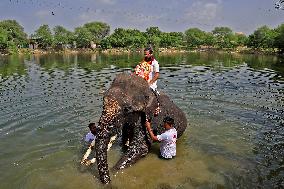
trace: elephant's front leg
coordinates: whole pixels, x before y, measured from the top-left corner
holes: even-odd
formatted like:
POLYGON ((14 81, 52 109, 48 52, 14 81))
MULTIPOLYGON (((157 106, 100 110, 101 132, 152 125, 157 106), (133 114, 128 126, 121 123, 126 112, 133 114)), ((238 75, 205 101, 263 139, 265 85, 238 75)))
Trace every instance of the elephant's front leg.
POLYGON ((132 126, 134 134, 133 136, 133 140, 130 142, 129 147, 127 151, 124 155, 117 163, 114 168, 118 169, 122 169, 128 167, 133 164, 138 160, 148 154, 148 146, 146 142, 145 133, 145 128, 144 128, 142 123, 141 122, 141 118, 139 117, 138 121, 134 122, 132 126))

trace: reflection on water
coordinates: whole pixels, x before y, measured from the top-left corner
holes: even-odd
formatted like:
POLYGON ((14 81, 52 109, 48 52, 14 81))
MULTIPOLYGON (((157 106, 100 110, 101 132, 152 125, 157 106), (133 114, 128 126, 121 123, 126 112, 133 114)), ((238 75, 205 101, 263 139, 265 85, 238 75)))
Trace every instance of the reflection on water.
MULTIPOLYGON (((229 54, 191 53, 187 54, 159 55, 161 77, 158 84, 160 89, 166 92, 185 112, 190 124, 187 130, 178 142, 176 159, 169 161, 162 161, 157 157, 159 145, 154 145, 149 155, 133 166, 117 173, 112 172, 112 187, 118 188, 284 188, 283 152, 284 130, 283 124, 284 70, 283 60, 272 56, 260 56, 229 54)), ((0 57, 0 157, 0 188, 104 188, 97 179, 98 174, 95 166, 88 168, 79 166, 79 161, 86 147, 82 140, 87 131, 87 124, 92 121, 98 121, 102 108, 102 95, 118 72, 130 72, 141 59, 141 54, 106 55, 98 54, 55 54, 23 57, 19 56, 0 57)), ((114 145, 108 156, 110 168, 118 161, 122 153, 119 145, 114 145)))

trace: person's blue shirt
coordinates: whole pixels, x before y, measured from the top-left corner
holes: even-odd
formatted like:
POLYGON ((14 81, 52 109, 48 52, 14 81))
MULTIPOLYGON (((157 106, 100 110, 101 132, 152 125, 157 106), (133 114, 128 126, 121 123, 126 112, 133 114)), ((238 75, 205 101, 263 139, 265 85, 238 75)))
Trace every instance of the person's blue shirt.
POLYGON ((91 143, 94 139, 95 141, 96 136, 91 133, 91 131, 87 133, 85 137, 85 142, 91 143))

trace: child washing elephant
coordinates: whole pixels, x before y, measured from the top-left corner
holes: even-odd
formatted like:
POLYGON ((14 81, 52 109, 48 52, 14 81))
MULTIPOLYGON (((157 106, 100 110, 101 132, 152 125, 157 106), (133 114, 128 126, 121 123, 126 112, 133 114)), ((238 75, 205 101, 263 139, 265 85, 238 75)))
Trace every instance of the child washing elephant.
MULTIPOLYGON (((96 124, 94 123, 90 123, 88 126, 90 131, 86 134, 85 138, 85 142, 87 142, 89 146, 81 161, 81 164, 84 165, 88 166, 94 163, 95 163, 96 160, 95 157, 89 160, 90 159, 88 159, 95 145, 96 133, 97 135, 96 128, 96 124)), ((116 136, 112 136, 108 145, 108 150, 110 149, 116 138, 116 136)))

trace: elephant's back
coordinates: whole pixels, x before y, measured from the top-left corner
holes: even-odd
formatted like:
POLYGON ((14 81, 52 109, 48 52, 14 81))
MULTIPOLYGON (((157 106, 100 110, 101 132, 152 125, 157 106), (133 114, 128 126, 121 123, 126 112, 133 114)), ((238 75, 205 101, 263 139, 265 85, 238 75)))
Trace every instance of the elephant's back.
MULTIPOLYGON (((187 126, 187 120, 185 115, 183 111, 169 98, 166 94, 161 92, 159 96, 159 97, 161 112, 159 116, 160 117, 162 118, 162 122, 164 117, 168 116, 172 117, 175 121, 175 125, 174 126, 176 129, 178 134, 178 138, 182 135, 185 130, 187 126)), ((161 122, 160 124, 162 125, 163 123, 161 122)))

